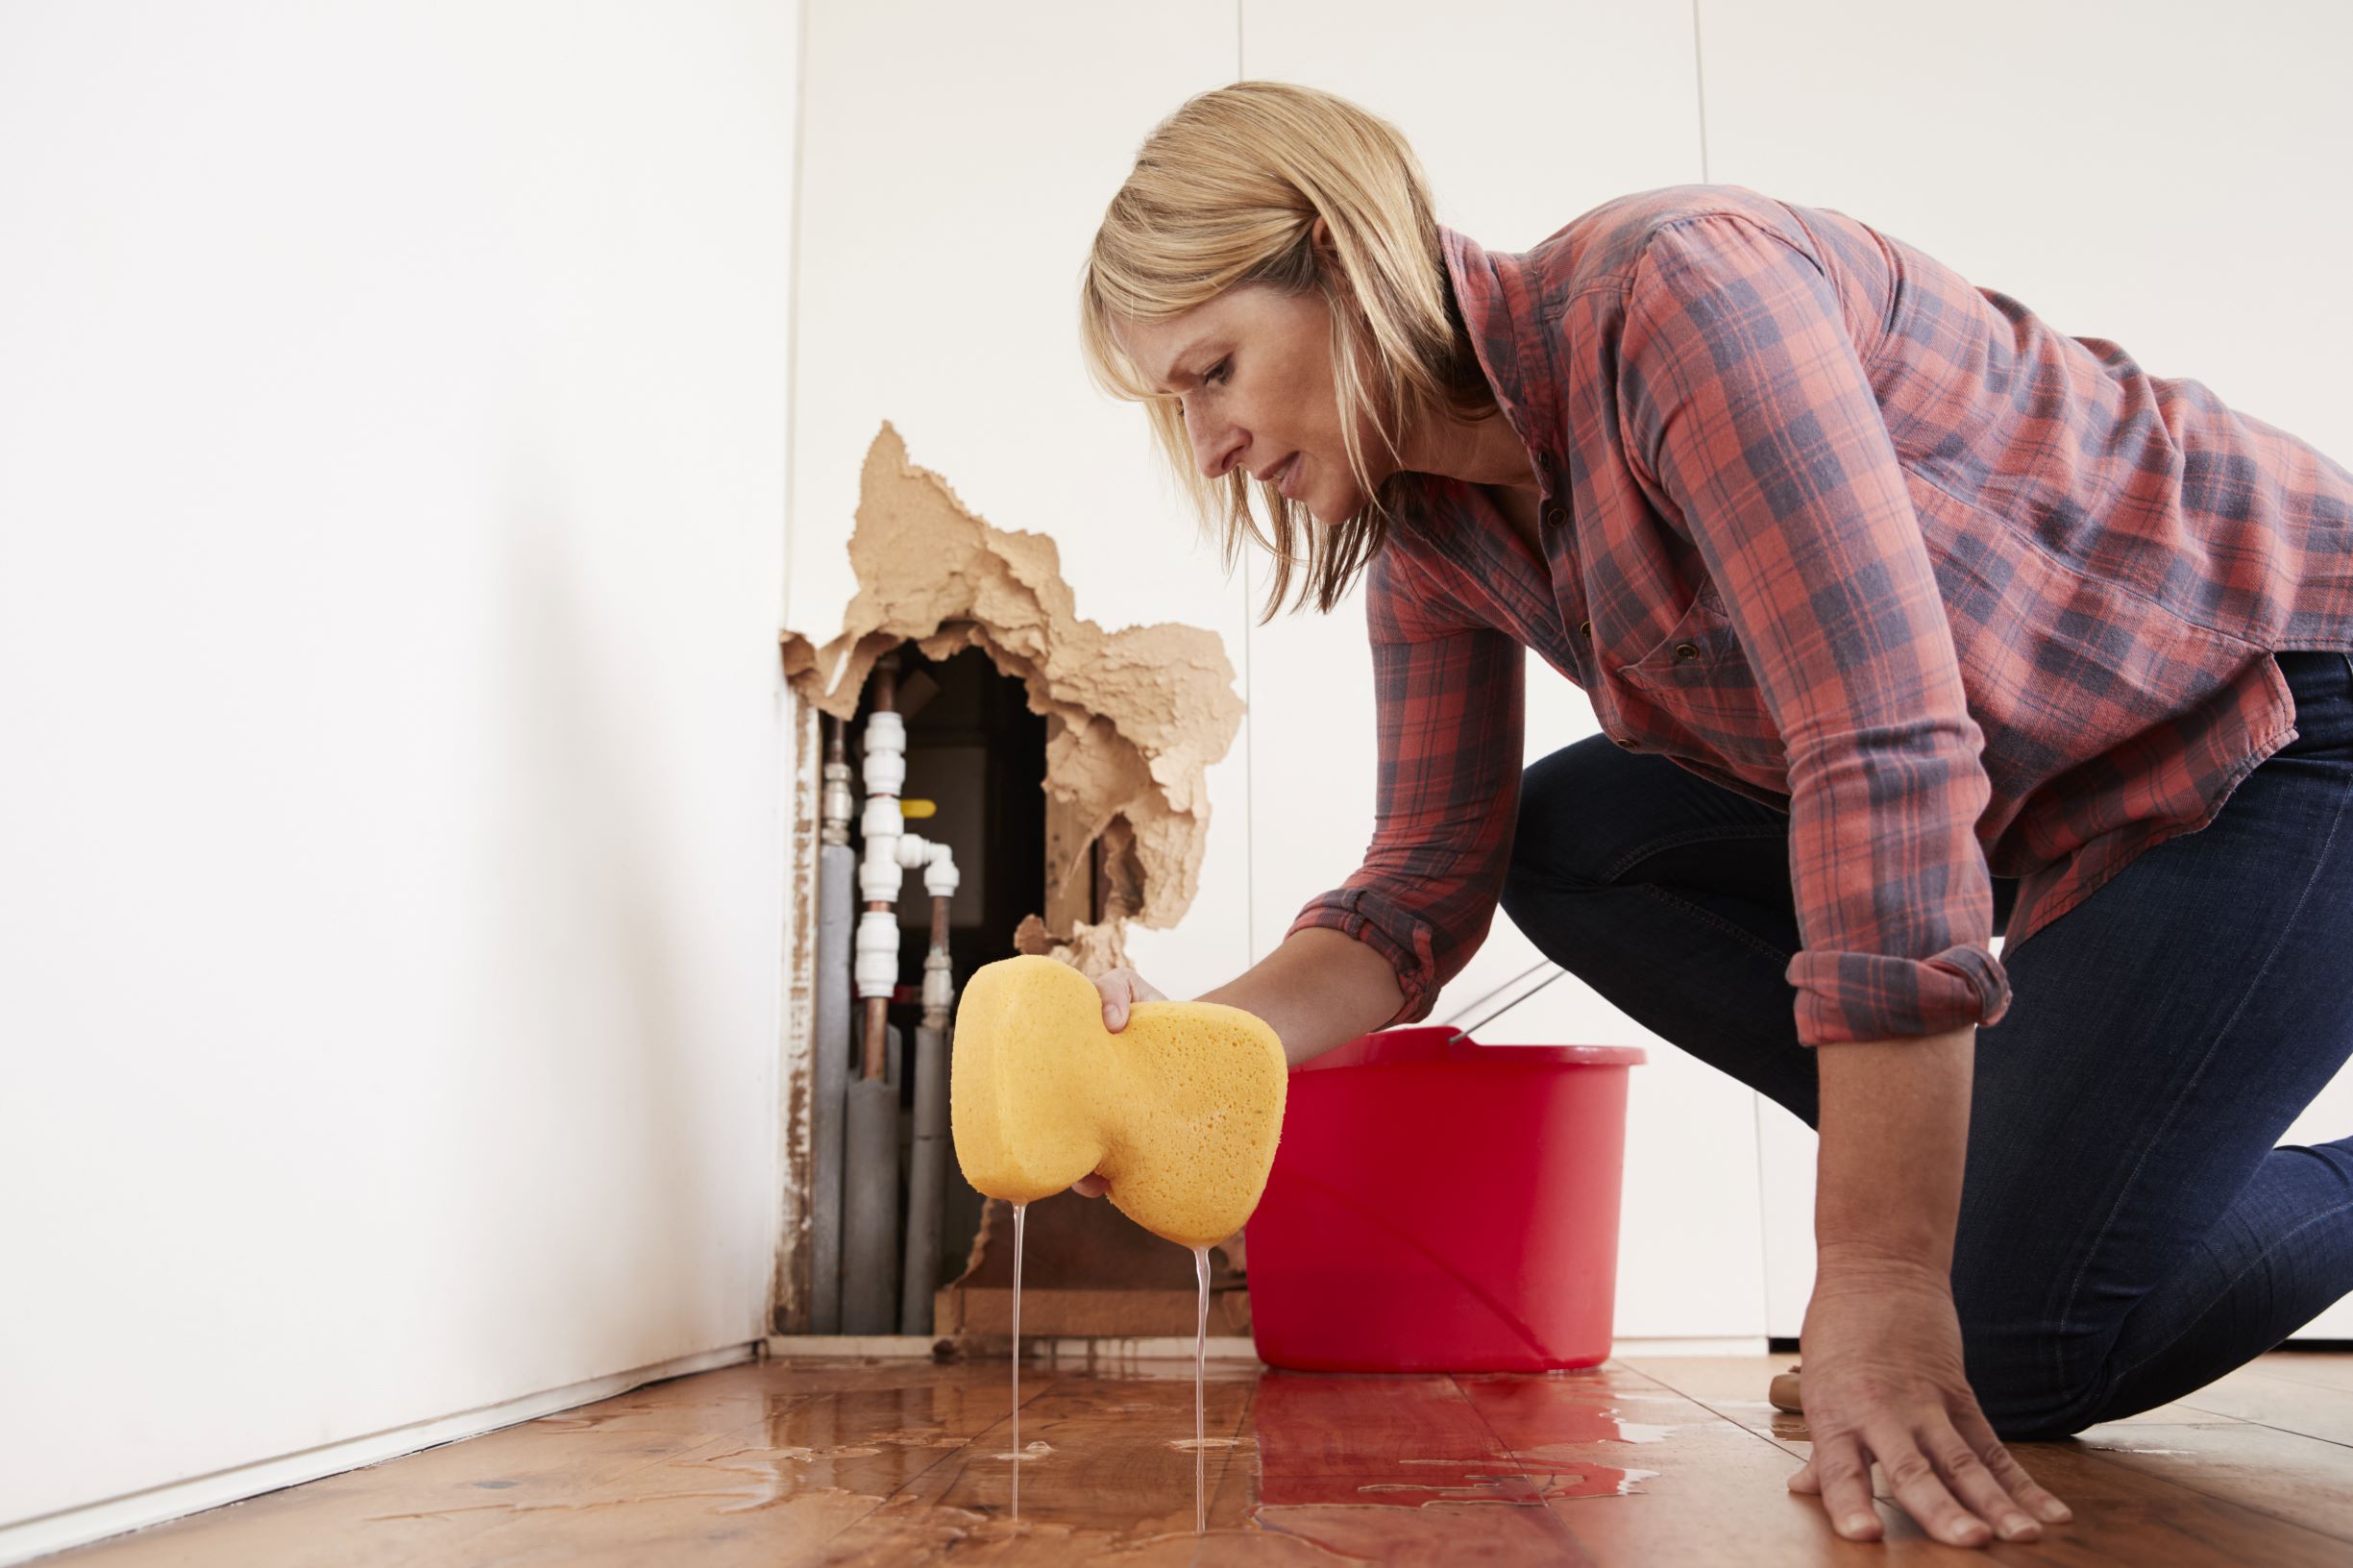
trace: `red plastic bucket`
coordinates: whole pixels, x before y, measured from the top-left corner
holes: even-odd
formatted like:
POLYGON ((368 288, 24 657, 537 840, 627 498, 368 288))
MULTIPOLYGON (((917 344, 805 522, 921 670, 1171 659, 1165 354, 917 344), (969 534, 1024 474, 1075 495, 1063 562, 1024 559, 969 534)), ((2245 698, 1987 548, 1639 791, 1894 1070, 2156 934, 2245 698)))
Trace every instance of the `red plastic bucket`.
POLYGON ((1639 1047, 1480 1045, 1445 1027, 1412 1027, 1361 1037, 1292 1071, 1282 1139, 1263 1198, 1245 1230, 1252 1321, 1257 1353, 1271 1366, 1316 1371, 1523 1371, 1591 1365, 1606 1359, 1611 1339, 1628 1068, 1646 1060, 1639 1047))

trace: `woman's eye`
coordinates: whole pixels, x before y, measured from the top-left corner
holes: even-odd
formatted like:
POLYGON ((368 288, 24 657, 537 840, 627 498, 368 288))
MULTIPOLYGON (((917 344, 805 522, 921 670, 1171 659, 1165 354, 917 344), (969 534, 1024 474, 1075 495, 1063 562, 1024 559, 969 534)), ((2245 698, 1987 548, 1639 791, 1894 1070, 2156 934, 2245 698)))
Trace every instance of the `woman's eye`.
POLYGON ((1203 378, 1205 381, 1213 380, 1226 380, 1230 375, 1230 357, 1217 362, 1203 378))

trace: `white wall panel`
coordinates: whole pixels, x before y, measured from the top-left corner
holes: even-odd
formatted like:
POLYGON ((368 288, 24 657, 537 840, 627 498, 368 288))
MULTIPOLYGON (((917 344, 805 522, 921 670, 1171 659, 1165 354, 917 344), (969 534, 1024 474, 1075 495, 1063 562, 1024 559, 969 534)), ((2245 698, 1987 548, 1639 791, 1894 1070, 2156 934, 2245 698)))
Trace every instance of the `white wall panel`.
MULTIPOLYGON (((846 555, 864 453, 886 418, 904 434, 912 461, 944 475, 965 502, 995 526, 1051 535, 1081 614, 1110 628, 1175 620, 1217 632, 1240 678, 1244 659, 1242 592, 1197 531, 1149 440, 1140 409, 1106 398, 1085 376, 1077 335, 1077 285, 1088 244, 1146 133, 1189 96, 1234 79, 1236 10, 1224 0, 1129 9, 1068 0, 1008 7, 810 0, 803 130, 790 625, 821 642, 835 633, 854 586, 846 555)), ((1192 995, 1247 967, 1247 740, 1209 774, 1213 828, 1199 896, 1179 929, 1133 933, 1132 960, 1171 995, 1192 995)))
POLYGON ((2188 0, 1992 0, 1971 5, 1891 6, 1870 0, 1699 0, 1711 177, 1793 201, 1833 207, 1924 249, 1975 282, 2018 297, 2064 332, 2116 339, 2155 374, 2198 378, 2234 406, 2294 431, 2341 458, 2353 452, 2353 394, 2338 365, 2353 331, 2353 298, 2333 284, 2353 239, 2353 208, 2339 198, 2353 171, 2353 121, 2343 112, 2345 61, 2353 52, 2353 8, 2279 0, 2217 9, 2188 0))
POLYGON ((0 1524, 585 1381, 760 1335, 774 1227, 784 728, 773 636, 781 588, 793 22, 790 7, 708 0, 662 6, 25 2, 0 17, 0 1524))

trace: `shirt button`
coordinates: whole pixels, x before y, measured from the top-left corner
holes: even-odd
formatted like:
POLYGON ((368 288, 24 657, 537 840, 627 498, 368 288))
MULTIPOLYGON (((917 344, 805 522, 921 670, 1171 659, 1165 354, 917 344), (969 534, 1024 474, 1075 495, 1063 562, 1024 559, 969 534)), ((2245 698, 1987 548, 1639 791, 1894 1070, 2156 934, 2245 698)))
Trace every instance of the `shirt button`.
POLYGON ((1545 508, 1542 521, 1548 526, 1557 527, 1566 522, 1566 514, 1563 508, 1556 505, 1545 508))
POLYGON ((1674 651, 1677 660, 1687 662, 1698 658, 1700 650, 1696 645, 1687 642, 1678 644, 1674 651))
POLYGON ((1578 629, 1580 635, 1588 640, 1592 638, 1591 621, 1587 620, 1580 623, 1578 629))
POLYGON ((1637 743, 1630 738, 1615 738, 1615 744, 1622 748, 1630 751, 1637 748, 1637 743))

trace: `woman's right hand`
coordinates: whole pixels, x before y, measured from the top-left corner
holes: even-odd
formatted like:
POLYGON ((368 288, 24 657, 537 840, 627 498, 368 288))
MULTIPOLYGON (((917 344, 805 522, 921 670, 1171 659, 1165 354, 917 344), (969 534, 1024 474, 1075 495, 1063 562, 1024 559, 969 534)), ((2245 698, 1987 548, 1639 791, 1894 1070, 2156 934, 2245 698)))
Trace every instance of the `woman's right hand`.
MULTIPOLYGON (((1165 1000, 1164 995, 1134 970, 1120 967, 1094 978, 1094 984, 1101 998, 1104 1025, 1110 1032, 1116 1033, 1124 1028, 1131 1006, 1137 1002, 1165 1000)), ((1100 1196, 1107 1188, 1107 1182, 1098 1174, 1088 1174, 1072 1184, 1070 1190, 1089 1197, 1100 1196)))

